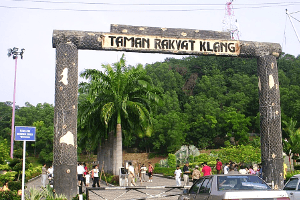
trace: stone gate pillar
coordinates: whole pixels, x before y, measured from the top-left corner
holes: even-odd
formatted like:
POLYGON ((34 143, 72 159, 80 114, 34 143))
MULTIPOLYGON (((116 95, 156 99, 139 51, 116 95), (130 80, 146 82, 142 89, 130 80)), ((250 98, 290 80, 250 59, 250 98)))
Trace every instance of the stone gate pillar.
POLYGON ((55 86, 55 98, 54 121, 54 145, 53 147, 54 187, 56 194, 62 194, 66 195, 68 199, 72 199, 77 193, 77 116, 78 74, 78 51, 76 46, 70 42, 61 42, 56 47, 56 63, 55 86))
POLYGON ((260 125, 261 143, 261 152, 262 166, 263 178, 266 182, 271 184, 274 189, 282 189, 284 185, 283 178, 283 165, 282 144, 281 121, 280 98, 279 84, 278 77, 278 71, 277 64, 275 56, 271 55, 267 55, 258 57, 257 63, 258 67, 258 76, 259 98, 260 125))

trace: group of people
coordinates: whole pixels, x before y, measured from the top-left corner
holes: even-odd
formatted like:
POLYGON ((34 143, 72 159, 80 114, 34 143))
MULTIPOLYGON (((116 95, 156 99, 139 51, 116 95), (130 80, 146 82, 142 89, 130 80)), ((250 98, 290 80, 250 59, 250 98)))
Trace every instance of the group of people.
POLYGON ((42 183, 42 187, 44 187, 45 188, 47 184, 46 183, 46 182, 48 178, 49 182, 53 179, 54 171, 53 167, 51 164, 47 170, 46 165, 45 163, 42 167, 42 173, 41 177, 42 177, 41 181, 42 183))
MULTIPOLYGON (((212 170, 210 166, 208 166, 206 162, 202 163, 201 167, 199 170, 199 166, 195 166, 195 168, 192 173, 191 172, 189 168, 189 162, 186 162, 183 168, 182 172, 178 164, 174 173, 175 178, 177 186, 181 186, 181 178, 183 173, 183 186, 188 186, 189 184, 189 177, 190 173, 191 175, 193 183, 197 181, 202 175, 205 176, 212 175, 212 170)), ((243 165, 239 165, 231 161, 228 163, 226 163, 224 167, 220 159, 216 159, 216 165, 215 167, 218 175, 222 173, 227 174, 252 174, 262 177, 262 168, 260 164, 255 167, 251 166, 247 167, 243 165)))
POLYGON ((136 178, 138 178, 141 183, 144 182, 146 182, 146 175, 148 170, 148 174, 149 178, 148 182, 152 182, 153 178, 153 174, 154 168, 150 161, 148 164, 148 168, 144 165, 146 164, 141 164, 139 163, 136 167, 135 169, 133 165, 132 166, 132 162, 128 162, 129 167, 128 168, 128 180, 129 186, 136 186, 135 179, 136 178))
POLYGON ((252 165, 251 165, 248 167, 242 164, 237 164, 231 161, 228 163, 226 163, 223 170, 224 174, 245 174, 256 175, 260 177, 262 177, 262 168, 260 164, 255 167, 252 165))
POLYGON ((183 168, 183 172, 181 170, 179 165, 178 164, 174 173, 175 178, 176 182, 176 186, 181 186, 181 175, 183 174, 183 186, 188 186, 189 184, 189 176, 191 173, 193 183, 197 181, 201 176, 201 171, 203 174, 203 176, 212 175, 212 170, 210 166, 208 166, 206 162, 202 163, 201 168, 200 170, 199 167, 200 166, 195 166, 195 168, 192 173, 192 175, 189 166, 189 162, 186 162, 183 168))
POLYGON ((78 163, 77 170, 78 185, 81 186, 84 184, 85 186, 89 187, 91 179, 93 182, 92 187, 100 187, 99 178, 99 172, 98 165, 94 165, 92 170, 89 171, 86 164, 84 163, 78 163))

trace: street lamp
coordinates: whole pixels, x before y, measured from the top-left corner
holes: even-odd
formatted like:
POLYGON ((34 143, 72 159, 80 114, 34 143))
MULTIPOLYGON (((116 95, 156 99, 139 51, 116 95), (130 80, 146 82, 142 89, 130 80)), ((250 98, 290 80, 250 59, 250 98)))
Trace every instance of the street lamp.
POLYGON ((15 72, 14 85, 13 102, 12 120, 11 137, 11 152, 10 157, 13 158, 13 154, 14 136, 14 130, 15 112, 15 99, 16 87, 16 83, 17 65, 17 59, 19 54, 22 60, 23 58, 23 54, 25 51, 24 47, 23 49, 22 47, 21 51, 18 51, 18 48, 14 47, 13 49, 8 49, 8 57, 12 56, 12 57, 15 61, 15 72))

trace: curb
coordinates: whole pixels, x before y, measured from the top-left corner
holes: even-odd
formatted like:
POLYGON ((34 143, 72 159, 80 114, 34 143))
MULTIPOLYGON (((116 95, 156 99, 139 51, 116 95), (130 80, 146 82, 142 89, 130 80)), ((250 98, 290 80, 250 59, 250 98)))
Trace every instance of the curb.
POLYGON ((40 176, 41 178, 41 174, 28 180, 26 184, 35 180, 39 178, 40 176))

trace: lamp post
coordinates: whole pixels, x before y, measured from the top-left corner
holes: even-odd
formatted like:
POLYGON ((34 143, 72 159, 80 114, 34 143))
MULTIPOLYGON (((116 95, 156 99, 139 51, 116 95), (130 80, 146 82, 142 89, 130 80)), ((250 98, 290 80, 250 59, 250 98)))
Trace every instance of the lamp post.
POLYGON ((12 57, 15 61, 15 72, 14 85, 13 102, 12 120, 11 135, 11 152, 10 157, 13 158, 13 154, 14 136, 14 131, 15 113, 15 99, 16 87, 16 83, 17 65, 17 59, 19 54, 22 60, 23 58, 23 54, 25 51, 24 47, 23 49, 22 47, 21 51, 18 51, 19 49, 15 47, 12 49, 8 49, 8 57, 12 56, 12 57))

